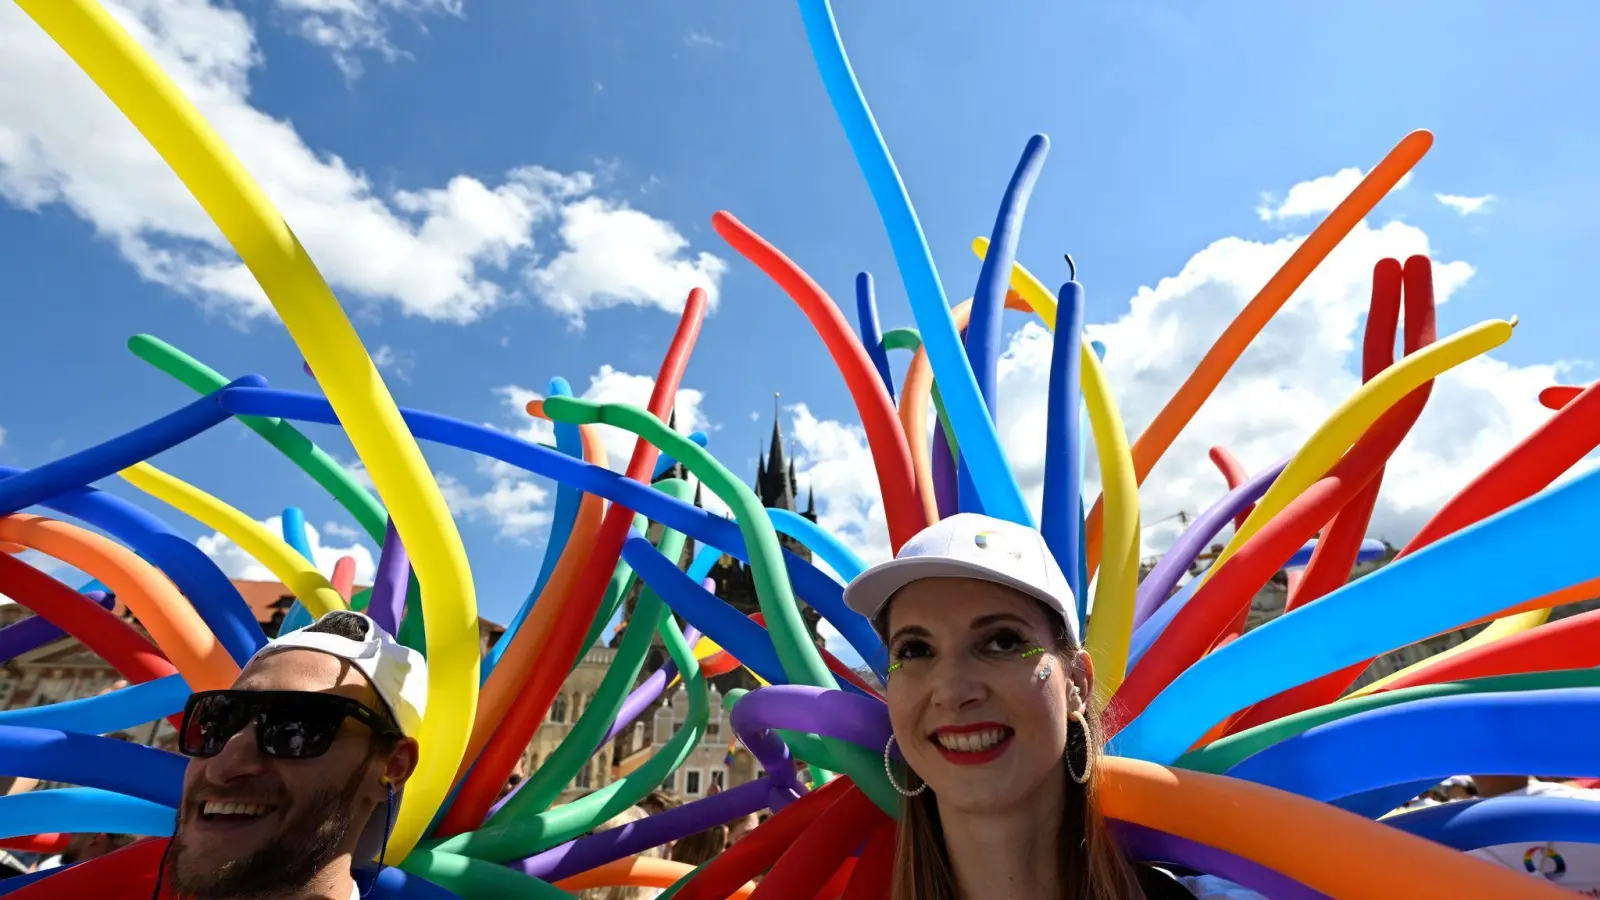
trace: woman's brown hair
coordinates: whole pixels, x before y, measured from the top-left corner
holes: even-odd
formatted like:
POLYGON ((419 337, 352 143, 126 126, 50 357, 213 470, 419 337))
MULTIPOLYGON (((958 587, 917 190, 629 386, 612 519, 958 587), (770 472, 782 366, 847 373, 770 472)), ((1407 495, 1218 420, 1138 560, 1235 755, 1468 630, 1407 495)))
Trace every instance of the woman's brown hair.
MULTIPOLYGON (((1092 768, 1089 783, 1081 785, 1065 777, 1065 799, 1059 833, 1060 869, 1065 883, 1063 896, 1076 900, 1144 900, 1133 869, 1116 842, 1095 800, 1101 782, 1103 733, 1098 709, 1091 702, 1084 712, 1089 731, 1069 726, 1066 753, 1071 769, 1082 772, 1077 760, 1081 758, 1092 768)), ((919 796, 903 798, 890 900, 959 900, 934 794, 923 792, 919 796)), ((1058 630, 1057 653, 1070 659, 1079 648, 1063 624, 1058 630)), ((908 790, 915 790, 922 781, 908 769, 903 781, 908 790)))

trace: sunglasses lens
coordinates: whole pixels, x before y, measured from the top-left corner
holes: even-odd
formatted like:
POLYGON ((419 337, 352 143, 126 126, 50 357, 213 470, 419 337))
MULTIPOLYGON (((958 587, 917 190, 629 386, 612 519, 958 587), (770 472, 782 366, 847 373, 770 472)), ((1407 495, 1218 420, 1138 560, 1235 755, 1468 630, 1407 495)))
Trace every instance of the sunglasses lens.
POLYGON ((346 715, 346 709, 334 699, 309 695, 297 698, 292 702, 280 702, 265 710, 259 725, 261 748, 269 756, 286 759, 300 759, 320 756, 327 752, 338 732, 346 715))
POLYGON ((255 704, 246 699, 221 693, 196 696, 192 702, 181 733, 180 749, 186 756, 211 757, 220 753, 228 741, 248 724, 255 712, 255 704))

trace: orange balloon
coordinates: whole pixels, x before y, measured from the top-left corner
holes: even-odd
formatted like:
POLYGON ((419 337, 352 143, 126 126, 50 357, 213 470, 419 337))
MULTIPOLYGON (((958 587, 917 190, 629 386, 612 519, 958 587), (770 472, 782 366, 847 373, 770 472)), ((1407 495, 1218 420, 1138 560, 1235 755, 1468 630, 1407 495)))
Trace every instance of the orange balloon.
POLYGON ((1104 815, 1194 841, 1260 864, 1330 897, 1449 897, 1455 900, 1570 900, 1571 895, 1554 886, 1314 800, 1245 781, 1186 770, 1169 769, 1143 761, 1114 757, 1101 761, 1104 783, 1098 799, 1104 815))
POLYGON ((240 669, 191 604, 161 572, 129 550, 103 536, 55 519, 19 513, 0 519, 0 540, 21 544, 69 564, 101 581, 130 609, 192 689, 199 691, 230 688, 240 669))
MULTIPOLYGON (((929 438, 926 427, 933 375, 925 348, 919 346, 906 373, 900 396, 899 417, 909 445, 914 472, 928 525, 937 522, 939 518, 932 477, 929 438)), ((972 300, 968 299, 953 307, 950 312, 958 334, 964 332, 970 320, 972 300)), ((1032 308, 1014 291, 1008 291, 1005 300, 1005 309, 1032 313, 1032 308)))
MULTIPOLYGON (((651 857, 633 856, 614 861, 556 882, 554 886, 569 892, 588 889, 621 886, 643 887, 664 889, 672 886, 695 867, 685 863, 651 857)), ((728 897, 740 900, 749 897, 756 887, 753 883, 747 883, 728 897)))
MULTIPOLYGON (((1137 482, 1143 481, 1249 345, 1326 257, 1417 163, 1433 145, 1432 133, 1417 129, 1401 140, 1308 236, 1230 324, 1178 390, 1131 446, 1137 482)), ((1086 520, 1085 543, 1089 573, 1092 577, 1099 563, 1102 532, 1103 496, 1095 502, 1086 520)))
MULTIPOLYGON (((596 538, 605 510, 605 501, 596 495, 584 493, 566 544, 532 611, 515 634, 482 689, 469 743, 456 777, 459 783, 501 723, 541 656, 539 651, 555 618, 588 560, 589 551, 596 538)), ((585 461, 598 466, 608 467, 608 456, 596 425, 579 425, 585 461)), ((545 418, 541 402, 536 400, 527 404, 527 411, 536 417, 545 418)))

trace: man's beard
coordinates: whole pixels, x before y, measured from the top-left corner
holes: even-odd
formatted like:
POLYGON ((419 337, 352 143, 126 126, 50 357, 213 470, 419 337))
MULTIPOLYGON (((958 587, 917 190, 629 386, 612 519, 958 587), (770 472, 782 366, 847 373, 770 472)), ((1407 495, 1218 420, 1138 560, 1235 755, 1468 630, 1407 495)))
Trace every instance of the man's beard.
POLYGON ((251 900, 284 895, 303 888, 338 856, 353 826, 351 813, 365 771, 358 767, 342 790, 323 790, 313 795, 302 813, 285 822, 281 831, 251 855, 225 862, 214 869, 190 872, 186 869, 181 825, 171 843, 170 875, 175 895, 194 900, 251 900))

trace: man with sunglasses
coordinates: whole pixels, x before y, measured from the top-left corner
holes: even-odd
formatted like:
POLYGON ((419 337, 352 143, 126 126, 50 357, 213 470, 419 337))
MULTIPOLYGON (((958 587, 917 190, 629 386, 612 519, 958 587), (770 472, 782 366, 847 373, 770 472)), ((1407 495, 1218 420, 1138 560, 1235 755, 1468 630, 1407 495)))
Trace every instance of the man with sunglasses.
POLYGON ((361 896, 354 871, 380 865, 404 783, 418 763, 417 736, 426 702, 426 664, 420 653, 400 645, 364 614, 336 610, 309 627, 274 639, 250 660, 230 690, 195 693, 186 704, 178 747, 189 759, 176 829, 162 873, 177 895, 188 900, 354 900, 361 896))

